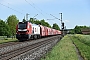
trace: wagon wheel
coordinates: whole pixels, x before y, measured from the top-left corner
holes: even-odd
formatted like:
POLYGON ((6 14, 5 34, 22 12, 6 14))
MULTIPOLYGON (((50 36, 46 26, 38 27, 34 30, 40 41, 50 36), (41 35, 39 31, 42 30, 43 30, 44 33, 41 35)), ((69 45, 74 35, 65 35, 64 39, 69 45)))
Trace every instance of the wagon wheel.
POLYGON ((37 39, 37 35, 34 35, 34 39, 36 40, 37 39))

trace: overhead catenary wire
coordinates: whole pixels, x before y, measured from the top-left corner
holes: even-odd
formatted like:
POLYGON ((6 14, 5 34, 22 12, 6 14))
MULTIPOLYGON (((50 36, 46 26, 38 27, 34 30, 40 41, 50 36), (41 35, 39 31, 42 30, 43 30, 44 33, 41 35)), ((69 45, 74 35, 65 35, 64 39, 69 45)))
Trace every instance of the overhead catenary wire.
POLYGON ((25 14, 23 13, 18 11, 12 8, 1 3, 0 4, 1 5, 10 9, 21 14, 25 14))
MULTIPOLYGON (((45 17, 45 15, 41 12, 34 6, 26 0, 25 1, 37 11, 43 16, 45 17)), ((32 3, 34 4, 33 1, 32 3)))
POLYGON ((58 19, 59 21, 60 19, 51 14, 49 15, 55 18, 53 19, 48 19, 46 20, 51 20, 54 22, 56 22, 52 20, 58 19))
MULTIPOLYGON (((35 4, 32 0, 30 0, 34 6, 35 6, 42 12, 44 11, 37 6, 35 4)), ((45 12, 45 13, 49 15, 49 14, 45 12)))
POLYGON ((56 19, 60 20, 60 19, 56 17, 51 14, 50 15, 56 19))
MULTIPOLYGON (((22 11, 23 12, 25 11, 19 8, 16 8, 22 11)), ((11 6, 11 4, 7 2, 9 6, 10 4, 11 6)), ((14 5, 13 7, 15 7, 14 5)))
POLYGON ((46 20, 52 20, 54 23, 55 23, 55 21, 53 21, 54 20, 56 19, 60 20, 60 19, 51 14, 48 13, 43 11, 43 10, 39 8, 37 5, 35 5, 35 3, 32 0, 28 0, 31 1, 31 3, 28 2, 33 7, 36 9, 36 7, 39 9, 39 11, 44 12, 45 14, 49 15, 55 18, 54 19, 46 19, 46 20), (31 4, 32 3, 32 4, 31 4), (34 6, 33 5, 34 5, 34 6), (36 6, 36 7, 35 6, 36 6))
POLYGON ((36 14, 33 18, 37 16, 39 14, 36 14))
MULTIPOLYGON (((40 9, 39 7, 34 4, 34 2, 32 0, 30 0, 32 2, 32 4, 29 4, 36 9, 36 7, 37 7, 39 10, 43 12, 43 10, 40 9), (34 7, 35 5, 36 7, 34 7), (32 4, 33 4, 33 5, 32 4), (33 5, 34 5, 34 6, 33 5)), ((45 12, 44 13, 46 13, 47 15, 49 15, 55 18, 55 19, 47 19, 47 20, 55 20, 55 19, 61 20, 58 18, 52 15, 52 14, 49 14, 45 12)), ((29 3, 29 2, 28 3, 29 3)))
MULTIPOLYGON (((60 19, 51 14, 49 14, 46 12, 43 13, 47 13, 45 14, 49 15, 55 18, 55 19, 46 19, 49 20, 55 20, 56 19, 61 20, 60 19)), ((42 10, 37 6, 35 4, 32 0, 30 0, 32 3, 34 5, 41 11, 43 12, 44 11, 42 10)))
POLYGON ((40 11, 45 13, 46 14, 52 16, 46 12, 45 12, 37 6, 35 4, 32 0, 30 0, 34 6, 36 6, 40 11))

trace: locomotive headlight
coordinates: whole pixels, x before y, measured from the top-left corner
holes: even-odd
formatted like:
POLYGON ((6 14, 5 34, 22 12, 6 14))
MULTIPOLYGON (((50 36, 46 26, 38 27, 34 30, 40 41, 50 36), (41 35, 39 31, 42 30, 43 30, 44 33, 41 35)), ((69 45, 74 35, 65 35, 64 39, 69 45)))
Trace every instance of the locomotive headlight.
POLYGON ((17 32, 18 32, 18 31, 17 30, 17 32))

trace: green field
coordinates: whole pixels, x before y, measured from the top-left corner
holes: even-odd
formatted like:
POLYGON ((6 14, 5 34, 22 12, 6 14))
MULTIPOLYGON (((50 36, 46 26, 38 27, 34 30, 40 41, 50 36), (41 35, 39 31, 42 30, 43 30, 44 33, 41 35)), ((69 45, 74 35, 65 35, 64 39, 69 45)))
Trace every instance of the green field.
POLYGON ((12 39, 13 38, 6 38, 2 40, 0 40, 0 44, 6 43, 9 42, 13 42, 18 41, 16 38, 12 39))
POLYGON ((41 60, 78 60, 78 57, 76 52, 75 47, 72 43, 72 41, 70 37, 69 38, 67 34, 62 40, 61 38, 61 41, 54 47, 53 47, 52 51, 49 52, 46 56, 46 58, 42 58, 41 60))
POLYGON ((74 35, 71 37, 73 41, 80 51, 82 56, 83 56, 85 60, 90 60, 90 35, 74 35))
POLYGON ((45 57, 40 60, 78 60, 79 59, 77 54, 76 51, 74 44, 73 46, 73 41, 74 43, 79 50, 81 54, 81 55, 84 59, 85 60, 90 60, 90 35, 84 35, 76 34, 74 35, 67 35, 62 39, 61 40, 54 48, 53 46, 53 48, 48 54, 47 53, 45 57))

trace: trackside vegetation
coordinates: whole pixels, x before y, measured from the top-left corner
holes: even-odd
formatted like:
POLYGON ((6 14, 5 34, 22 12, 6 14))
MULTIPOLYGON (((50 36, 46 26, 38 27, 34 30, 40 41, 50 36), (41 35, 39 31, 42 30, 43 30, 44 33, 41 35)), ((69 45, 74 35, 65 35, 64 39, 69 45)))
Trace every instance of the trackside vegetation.
POLYGON ((53 50, 49 52, 46 56, 47 57, 40 59, 43 60, 78 60, 78 57, 76 52, 75 47, 72 43, 72 41, 70 37, 69 38, 67 34, 66 36, 63 36, 65 37, 61 39, 59 43, 58 42, 56 46, 51 49, 53 50))
POLYGON ((11 42, 14 42, 19 41, 17 39, 7 38, 8 39, 0 40, 0 44, 11 42))
POLYGON ((78 48, 81 53, 81 54, 84 58, 86 60, 90 60, 90 35, 85 35, 75 34, 77 35, 73 35, 72 38, 73 41, 78 48))

